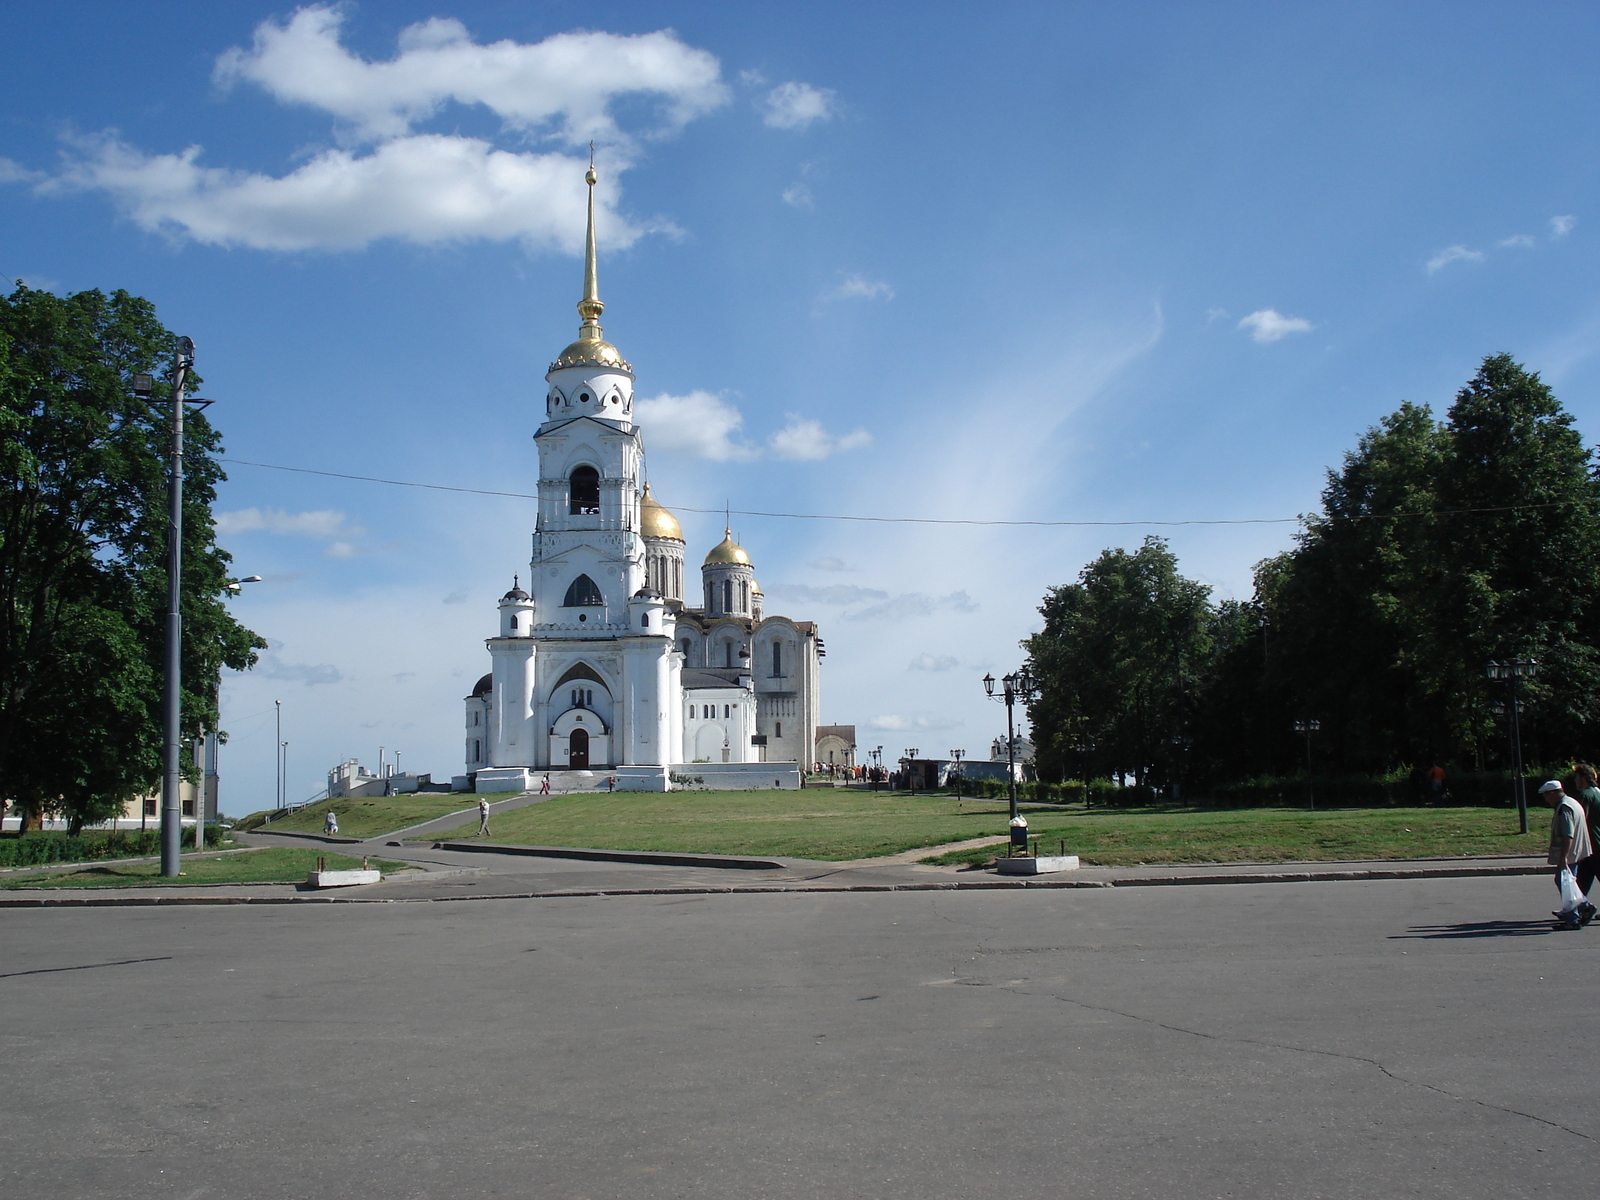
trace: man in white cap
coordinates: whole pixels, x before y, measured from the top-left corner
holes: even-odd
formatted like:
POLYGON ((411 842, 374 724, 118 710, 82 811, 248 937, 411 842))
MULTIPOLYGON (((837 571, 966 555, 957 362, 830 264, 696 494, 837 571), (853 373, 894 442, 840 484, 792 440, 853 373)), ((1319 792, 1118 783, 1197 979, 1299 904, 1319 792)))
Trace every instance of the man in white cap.
POLYGON ((1568 930, 1581 928, 1594 914, 1595 910, 1586 904, 1574 877, 1575 864, 1593 853, 1584 813, 1577 801, 1566 795, 1560 781, 1551 780, 1540 786, 1540 797, 1554 809, 1547 862, 1556 868, 1556 884, 1562 895, 1562 907, 1553 914, 1557 919, 1556 929, 1568 930), (1570 886, 1564 886, 1564 876, 1571 881, 1570 886))

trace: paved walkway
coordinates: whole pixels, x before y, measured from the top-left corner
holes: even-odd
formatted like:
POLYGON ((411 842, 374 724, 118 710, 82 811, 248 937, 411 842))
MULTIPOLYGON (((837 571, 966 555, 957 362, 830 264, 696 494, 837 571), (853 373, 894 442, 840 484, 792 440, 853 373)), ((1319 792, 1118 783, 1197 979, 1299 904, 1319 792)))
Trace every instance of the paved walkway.
MULTIPOLYGON (((615 860, 566 857, 574 852, 552 847, 548 856, 469 837, 434 846, 386 835, 360 840, 305 834, 253 833, 236 835, 249 846, 327 846, 342 853, 404 862, 417 869, 372 885, 317 891, 291 884, 16 890, 0 893, 0 905, 158 903, 437 901, 599 895, 1084 888, 1427 878, 1545 874, 1543 856, 1259 864, 1197 864, 1097 867, 1034 877, 1001 877, 991 869, 926 866, 913 860, 953 847, 933 847, 877 859, 831 862, 776 857, 759 861, 711 855, 659 856, 596 851, 615 860)), ((499 803, 496 812, 539 802, 540 796, 523 796, 499 803)))

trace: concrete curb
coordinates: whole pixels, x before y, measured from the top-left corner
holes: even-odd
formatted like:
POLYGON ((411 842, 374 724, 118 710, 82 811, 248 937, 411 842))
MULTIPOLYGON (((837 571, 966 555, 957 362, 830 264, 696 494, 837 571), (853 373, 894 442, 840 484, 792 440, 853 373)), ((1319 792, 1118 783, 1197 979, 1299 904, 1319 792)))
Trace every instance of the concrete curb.
MULTIPOLYGON (((69 871, 92 867, 119 865, 133 865, 160 861, 160 854, 130 858, 89 860, 71 863, 49 863, 18 867, 0 868, 0 879, 12 875, 56 871, 69 871)), ((254 848, 246 846, 214 851, 188 852, 180 856, 180 862, 193 860, 197 857, 208 858, 244 852, 254 848)))
MULTIPOLYGON (((955 880, 923 883, 807 885, 799 882, 734 886, 692 885, 673 887, 550 891, 401 898, 297 893, 279 896, 241 896, 235 897, 182 895, 147 897, 0 896, 0 907, 60 907, 328 903, 400 904, 494 900, 800 893, 820 894, 886 892, 1108 889, 1126 887, 1264 883, 1270 884, 1510 876, 1546 874, 1550 868, 1540 864, 1533 866, 1494 867, 1444 867, 1411 869, 1267 873, 1172 877, 1149 877, 1109 880, 1017 878, 1013 879, 955 880)), ((407 879, 441 878, 445 872, 426 872, 407 879)), ((464 873, 477 873, 477 868, 460 868, 464 873)))
POLYGON ((774 860, 733 856, 641 851, 637 852, 578 848, 439 841, 433 843, 433 849, 575 859, 589 861, 618 862, 651 865, 684 866, 748 870, 786 870, 786 864, 774 860))
POLYGON ((238 831, 245 836, 265 835, 315 841, 331 844, 358 844, 364 841, 376 840, 383 835, 376 835, 371 840, 341 835, 331 835, 292 831, 273 830, 265 826, 257 829, 238 831))

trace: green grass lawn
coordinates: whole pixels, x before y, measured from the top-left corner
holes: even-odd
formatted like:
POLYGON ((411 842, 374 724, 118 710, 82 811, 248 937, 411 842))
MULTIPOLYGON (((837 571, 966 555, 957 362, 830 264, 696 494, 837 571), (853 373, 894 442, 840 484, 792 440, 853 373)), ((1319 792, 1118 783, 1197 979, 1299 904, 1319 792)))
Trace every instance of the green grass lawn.
MULTIPOLYGON (((343 855, 320 853, 312 849, 274 847, 215 857, 183 857, 180 864, 184 874, 174 878, 161 876, 159 863, 122 864, 88 867, 72 872, 53 872, 4 877, 0 889, 30 888, 135 887, 205 884, 291 882, 304 881, 309 871, 315 868, 319 856, 324 859, 328 870, 360 868, 362 860, 343 855)), ((406 864, 371 859, 370 865, 387 873, 407 868, 406 864)))
MULTIPOLYGON (((491 841, 523 844, 795 857, 833 861, 872 857, 985 836, 1005 837, 1005 808, 991 803, 958 802, 951 797, 822 788, 788 791, 581 794, 559 797, 491 818, 491 841)), ((1067 851, 1098 864, 1322 860, 1542 853, 1544 834, 1516 835, 1516 813, 1510 809, 1234 810, 1050 811, 1027 811, 1032 833, 1051 851, 1064 838, 1067 851)), ((936 862, 984 862, 993 852, 980 850, 947 855, 936 862)), ((461 837, 475 830, 475 818, 454 832, 461 837)))
POLYGON ((389 833, 463 809, 474 808, 478 798, 473 794, 417 793, 406 795, 367 798, 357 797, 324 800, 267 824, 255 827, 258 832, 288 831, 322 833, 326 811, 331 807, 337 816, 340 835, 367 838, 389 833))

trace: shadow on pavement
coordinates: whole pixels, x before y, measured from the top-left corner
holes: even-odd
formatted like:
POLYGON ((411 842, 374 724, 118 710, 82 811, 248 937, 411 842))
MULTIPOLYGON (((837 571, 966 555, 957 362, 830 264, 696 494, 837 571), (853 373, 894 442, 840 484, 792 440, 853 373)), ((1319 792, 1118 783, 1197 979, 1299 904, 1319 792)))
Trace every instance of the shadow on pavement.
POLYGON ((1455 939, 1501 937, 1516 937, 1547 934, 1555 932, 1553 920, 1547 919, 1542 921, 1496 921, 1413 927, 1405 933, 1390 935, 1390 940, 1417 939, 1455 939))

